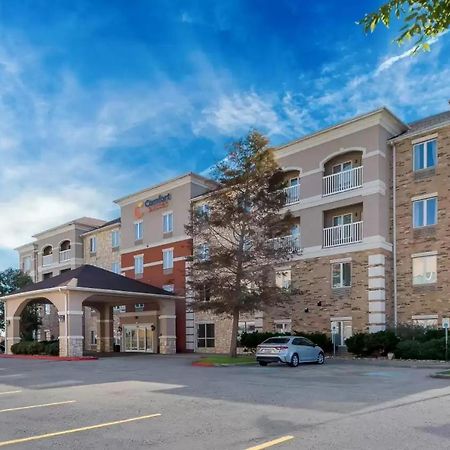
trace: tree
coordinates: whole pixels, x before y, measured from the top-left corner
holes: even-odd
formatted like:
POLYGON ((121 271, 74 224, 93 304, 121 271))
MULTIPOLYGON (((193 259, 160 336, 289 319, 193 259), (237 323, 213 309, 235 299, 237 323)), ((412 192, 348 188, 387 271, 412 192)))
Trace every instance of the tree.
POLYGON ((209 194, 205 200, 193 207, 190 223, 186 227, 187 233, 193 238, 194 244, 193 256, 188 269, 188 288, 194 310, 205 310, 220 315, 226 315, 232 318, 230 356, 236 356, 238 326, 240 314, 266 309, 279 303, 286 303, 292 295, 290 291, 276 286, 274 268, 279 263, 289 259, 297 245, 283 236, 289 235, 294 220, 289 213, 280 214, 285 202, 281 172, 275 161, 267 139, 256 131, 251 131, 246 137, 232 144, 226 159, 216 165, 214 172, 221 188, 209 194))
MULTIPOLYGON (((0 273, 0 297, 8 295, 13 293, 17 290, 33 282, 28 275, 17 269, 9 268, 0 273)), ((4 304, 0 300, 0 330, 4 330, 4 304)))
POLYGON ((414 38, 416 39, 414 45, 413 52, 417 52, 419 49, 426 50, 430 50, 429 40, 437 36, 447 30, 450 26, 450 0, 391 0, 384 4, 376 11, 365 15, 363 19, 359 22, 364 28, 366 33, 373 32, 380 23, 384 24, 388 29, 393 15, 404 22, 399 35, 394 41, 401 45, 414 38))

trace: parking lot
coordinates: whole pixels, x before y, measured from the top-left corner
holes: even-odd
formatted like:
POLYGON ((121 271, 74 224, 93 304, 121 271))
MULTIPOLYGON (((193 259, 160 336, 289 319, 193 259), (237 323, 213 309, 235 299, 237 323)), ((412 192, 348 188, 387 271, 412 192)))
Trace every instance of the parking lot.
POLYGON ((247 366, 204 368, 191 366, 193 355, 162 356, 137 354, 100 359, 96 361, 60 362, 0 359, 0 447, 15 449, 148 449, 258 449, 269 448, 292 449, 399 449, 450 448, 450 382, 428 377, 435 369, 398 368, 363 364, 359 362, 329 361, 324 366, 304 365, 294 369, 284 366, 247 366))

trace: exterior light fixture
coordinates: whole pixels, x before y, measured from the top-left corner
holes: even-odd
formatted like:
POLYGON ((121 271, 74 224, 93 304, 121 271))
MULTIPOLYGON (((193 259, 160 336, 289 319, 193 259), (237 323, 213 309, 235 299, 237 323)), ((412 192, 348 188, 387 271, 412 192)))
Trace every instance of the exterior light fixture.
POLYGON ((61 323, 65 322, 65 315, 63 314, 58 314, 58 321, 61 323))

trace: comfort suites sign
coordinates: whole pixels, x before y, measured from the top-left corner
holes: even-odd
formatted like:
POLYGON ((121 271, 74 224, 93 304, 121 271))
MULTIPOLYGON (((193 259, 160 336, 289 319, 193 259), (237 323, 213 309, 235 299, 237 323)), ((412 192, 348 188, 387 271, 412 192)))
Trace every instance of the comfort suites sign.
POLYGON ((138 219, 142 218, 145 212, 145 211, 149 212, 166 207, 171 199, 171 194, 169 193, 164 195, 160 195, 157 197, 152 199, 148 199, 140 202, 136 204, 135 209, 135 217, 138 219))

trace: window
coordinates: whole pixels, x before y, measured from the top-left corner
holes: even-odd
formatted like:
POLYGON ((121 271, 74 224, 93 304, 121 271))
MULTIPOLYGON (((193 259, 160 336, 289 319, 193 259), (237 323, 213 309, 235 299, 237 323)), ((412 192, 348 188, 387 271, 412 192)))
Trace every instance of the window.
POLYGON ((52 272, 47 272, 49 273, 44 273, 43 275, 43 279, 47 279, 51 278, 53 274, 52 272))
POLYGON ((434 225, 437 223, 437 197, 433 197, 422 200, 413 201, 413 227, 416 228, 434 225))
POLYGON ((112 230, 111 236, 112 248, 118 248, 120 245, 120 234, 119 230, 114 230, 113 232, 112 230))
POLYGON ((313 347, 316 345, 306 338, 300 337, 298 338, 293 339, 292 343, 293 345, 306 346, 313 347))
POLYGON ((200 261, 205 261, 209 260, 210 253, 209 252, 209 245, 206 243, 202 243, 204 244, 200 244, 197 248, 197 256, 200 261))
POLYGON ((332 264, 332 287, 336 288, 351 287, 351 262, 341 262, 332 264))
POLYGON ((47 341, 52 340, 52 336, 51 335, 50 330, 46 329, 44 332, 44 339, 47 341))
POLYGON ((352 213, 347 213, 349 214, 345 214, 336 216, 333 217, 333 226, 339 226, 348 224, 352 223, 352 213))
POLYGON ((26 274, 27 273, 31 271, 32 264, 32 260, 30 256, 28 256, 23 258, 23 270, 26 274))
POLYGON ((119 305, 121 306, 117 306, 113 307, 113 312, 116 313, 125 313, 126 311, 126 305, 119 305))
POLYGON ((134 257, 135 261, 135 275, 142 275, 144 271, 144 260, 143 255, 139 255, 134 257))
POLYGON ((437 142, 436 139, 416 144, 413 147, 413 170, 416 171, 435 167, 436 163, 437 149, 437 142))
POLYGON ((164 270, 173 268, 173 249, 164 249, 163 252, 163 268, 164 270))
POLYGON ((169 292, 174 292, 174 284, 167 284, 162 286, 162 289, 169 292))
POLYGON ((434 329, 438 328, 438 316, 436 315, 431 315, 425 316, 427 315, 419 316, 421 315, 417 316, 412 316, 412 319, 413 325, 420 326, 424 328, 434 328, 434 329))
POLYGON ((280 288, 286 289, 290 289, 291 285, 291 271, 292 270, 289 269, 285 270, 280 270, 276 272, 276 285, 280 288))
POLYGON ((437 279, 437 255, 427 255, 429 256, 412 257, 413 273, 413 285, 422 285, 427 284, 436 283, 437 279))
POLYGON ((197 333, 197 348, 213 348, 215 345, 215 325, 212 323, 204 323, 198 324, 197 333))
POLYGON ((89 241, 90 242, 89 246, 90 250, 90 253, 95 253, 96 251, 97 246, 96 245, 96 237, 94 236, 95 237, 91 237, 89 241))
POLYGON ((91 330, 90 333, 90 339, 91 345, 96 345, 97 343, 97 339, 96 332, 93 330, 91 330))
POLYGON ((209 206, 207 203, 201 205, 196 208, 196 212, 199 217, 208 218, 210 213, 209 206))
POLYGON ((143 239, 143 222, 141 221, 134 223, 135 239, 135 241, 138 241, 143 239))
POLYGON ((291 331, 291 321, 290 319, 286 319, 284 320, 275 320, 274 323, 274 328, 276 333, 290 333, 291 331))
POLYGON ((44 311, 45 315, 50 315, 51 311, 51 305, 49 304, 44 304, 44 311))
POLYGON ((256 329, 255 322, 241 321, 238 325, 238 336, 241 336, 243 332, 244 333, 252 333, 256 331, 256 329))
POLYGON ((143 312, 144 310, 144 304, 136 304, 134 305, 135 309, 135 312, 143 312))
POLYGON ((163 214, 163 233, 169 233, 173 232, 173 213, 171 212, 167 212, 163 214))
POLYGON ((121 270, 120 262, 113 262, 112 265, 112 269, 111 267, 112 272, 117 273, 115 274, 120 274, 121 270))

